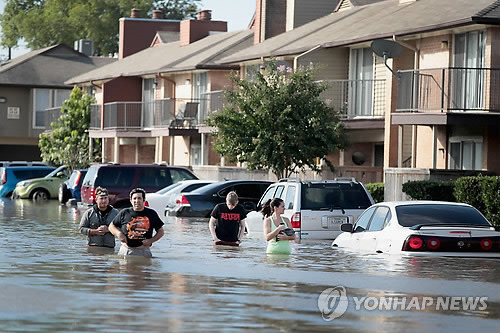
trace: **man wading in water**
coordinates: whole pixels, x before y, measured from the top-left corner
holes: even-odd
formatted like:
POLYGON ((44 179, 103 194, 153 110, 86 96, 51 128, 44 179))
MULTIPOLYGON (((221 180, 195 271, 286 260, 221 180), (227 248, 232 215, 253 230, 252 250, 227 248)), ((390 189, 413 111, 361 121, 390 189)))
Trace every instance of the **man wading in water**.
POLYGON ((224 245, 239 246, 245 230, 245 224, 246 212, 243 206, 238 203, 238 195, 233 191, 227 194, 226 199, 226 203, 221 203, 215 206, 211 214, 209 225, 209 229, 215 245, 224 245))
POLYGON ((164 234, 163 223, 156 211, 145 206, 145 198, 146 194, 144 190, 140 188, 136 188, 130 192, 130 200, 133 207, 124 209, 115 217, 109 227, 110 232, 114 234, 121 242, 121 246, 118 255, 136 255, 148 257, 153 257, 150 248, 153 243, 159 240, 164 234), (153 237, 153 230, 157 233, 153 237))

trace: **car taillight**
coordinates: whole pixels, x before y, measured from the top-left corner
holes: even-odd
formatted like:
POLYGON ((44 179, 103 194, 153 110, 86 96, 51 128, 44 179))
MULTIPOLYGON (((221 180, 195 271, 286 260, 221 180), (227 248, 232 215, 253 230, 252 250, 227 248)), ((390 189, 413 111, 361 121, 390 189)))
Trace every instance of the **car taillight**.
POLYGON ((419 250, 423 248, 424 242, 421 237, 411 235, 411 236, 408 237, 404 243, 403 246, 402 250, 405 251, 410 251, 419 250))
POLYGON ((77 175, 77 176, 74 183, 76 187, 79 183, 79 181, 81 177, 81 173, 79 172, 77 175))
POLYGON ((149 205, 148 201, 145 201, 145 206, 148 207, 149 207, 149 205))
POLYGON ((426 241, 427 247, 432 250, 437 250, 440 246, 440 240, 434 236, 426 241))
POLYGON ((187 198, 183 195, 182 195, 178 197, 176 201, 176 204, 181 205, 190 205, 190 204, 187 198))
POLYGON ((493 243, 492 240, 488 239, 489 238, 485 238, 480 241, 480 245, 483 250, 489 250, 493 247, 493 243))
POLYGON ((0 184, 2 185, 6 183, 7 181, 7 176, 5 171, 6 170, 2 171, 2 174, 0 178, 0 184))
POLYGON ((297 212, 292 215, 291 222, 293 228, 301 228, 301 213, 299 212, 297 212))
POLYGON ((95 191, 94 187, 90 187, 89 190, 89 198, 91 203, 93 203, 95 200, 95 191))

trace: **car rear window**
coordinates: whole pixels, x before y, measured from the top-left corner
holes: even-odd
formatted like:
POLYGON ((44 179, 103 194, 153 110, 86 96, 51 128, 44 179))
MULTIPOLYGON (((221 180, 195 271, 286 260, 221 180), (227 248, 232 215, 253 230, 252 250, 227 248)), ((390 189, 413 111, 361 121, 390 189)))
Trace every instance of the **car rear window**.
POLYGON ((301 209, 306 209, 315 210, 332 208, 355 209, 366 209, 372 204, 364 189, 360 184, 352 183, 312 183, 310 184, 304 184, 301 199, 301 209))
POLYGON ((473 207, 454 205, 440 205, 427 204, 423 205, 406 205, 396 207, 396 212, 399 224, 405 227, 410 227, 416 225, 443 224, 454 224, 477 225, 489 225, 488 221, 473 207))
POLYGON ((45 169, 39 170, 41 169, 27 169, 25 170, 14 170, 12 171, 16 178, 22 180, 36 178, 40 178, 44 177, 52 171, 52 169, 45 169))
POLYGON ((112 168, 104 167, 100 167, 98 173, 98 175, 94 186, 111 187, 132 187, 134 181, 134 177, 135 173, 133 168, 125 167, 110 167, 112 168))

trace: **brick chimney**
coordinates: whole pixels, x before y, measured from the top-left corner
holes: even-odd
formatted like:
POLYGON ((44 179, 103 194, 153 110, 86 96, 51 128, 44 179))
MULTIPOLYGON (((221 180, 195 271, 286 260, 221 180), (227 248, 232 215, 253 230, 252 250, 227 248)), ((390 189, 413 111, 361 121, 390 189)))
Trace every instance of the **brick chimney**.
POLYGON ((256 7, 255 22, 253 27, 254 31, 254 44, 257 44, 265 40, 278 35, 286 31, 287 1, 288 0, 256 0, 256 7))
POLYGON ((204 9, 199 11, 197 16, 197 20, 187 20, 181 21, 180 26, 180 45, 185 46, 197 41, 209 35, 210 32, 227 32, 227 22, 223 21, 211 21, 211 10, 204 9))
POLYGON ((131 11, 131 13, 130 17, 133 18, 140 18, 140 16, 141 10, 137 8, 133 8, 131 11))
POLYGON ((153 11, 153 18, 141 18, 141 10, 134 8, 131 12, 130 18, 121 18, 119 26, 119 59, 121 59, 151 46, 151 44, 155 36, 158 31, 165 31, 180 32, 180 20, 167 20, 161 18, 161 11, 153 11))
POLYGON ((160 10, 153 10, 152 15, 152 19, 162 19, 162 11, 160 10))

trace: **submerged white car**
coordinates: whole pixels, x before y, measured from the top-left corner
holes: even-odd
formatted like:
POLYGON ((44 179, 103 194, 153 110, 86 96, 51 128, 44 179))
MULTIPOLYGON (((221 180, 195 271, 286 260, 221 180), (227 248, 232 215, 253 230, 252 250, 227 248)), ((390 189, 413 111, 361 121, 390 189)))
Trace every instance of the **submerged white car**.
POLYGON ((333 241, 332 246, 342 248, 381 253, 393 253, 419 255, 459 256, 470 257, 500 257, 500 232, 488 222, 486 218, 476 209, 469 204, 431 201, 407 201, 405 202, 382 202, 369 207, 358 219, 355 224, 342 224, 340 228, 343 232, 333 241))

